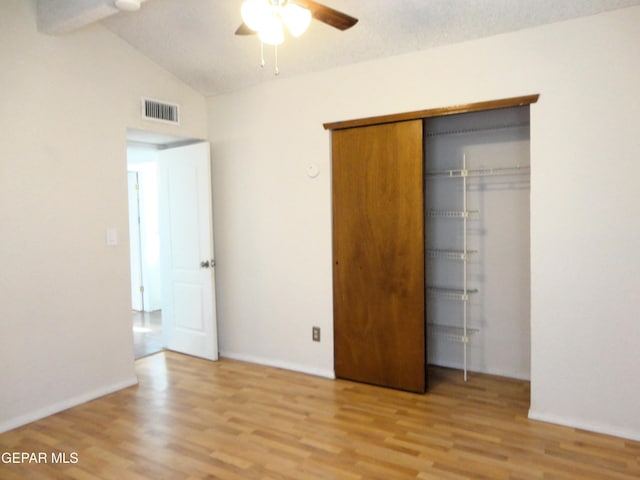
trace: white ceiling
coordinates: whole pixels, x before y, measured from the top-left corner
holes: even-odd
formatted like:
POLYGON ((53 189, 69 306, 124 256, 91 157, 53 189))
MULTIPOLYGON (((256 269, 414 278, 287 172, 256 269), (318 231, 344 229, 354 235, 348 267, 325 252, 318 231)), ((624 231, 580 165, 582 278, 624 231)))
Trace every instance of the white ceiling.
MULTIPOLYGON (((640 4, 640 0, 322 0, 329 6, 359 18, 359 23, 349 30, 342 32, 314 20, 308 31, 300 39, 289 38, 278 49, 280 77, 285 77, 497 34, 640 4)), ((151 59, 206 96, 237 90, 275 79, 273 71, 273 47, 265 47, 267 66, 262 70, 259 65, 260 46, 256 36, 243 37, 235 36, 234 32, 241 22, 240 11, 241 0, 147 0, 138 12, 118 12, 113 5, 113 0, 38 0, 39 26, 41 31, 60 34, 97 20, 151 59)))

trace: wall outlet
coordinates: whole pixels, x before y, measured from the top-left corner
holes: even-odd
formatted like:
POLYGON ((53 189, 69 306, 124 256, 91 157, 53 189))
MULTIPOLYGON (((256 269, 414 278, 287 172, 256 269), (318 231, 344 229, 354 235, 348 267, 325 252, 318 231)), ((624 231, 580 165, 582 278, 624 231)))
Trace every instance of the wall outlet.
POLYGON ((312 326, 312 340, 315 342, 320 342, 321 336, 321 332, 320 327, 318 327, 314 326, 313 328, 312 326))

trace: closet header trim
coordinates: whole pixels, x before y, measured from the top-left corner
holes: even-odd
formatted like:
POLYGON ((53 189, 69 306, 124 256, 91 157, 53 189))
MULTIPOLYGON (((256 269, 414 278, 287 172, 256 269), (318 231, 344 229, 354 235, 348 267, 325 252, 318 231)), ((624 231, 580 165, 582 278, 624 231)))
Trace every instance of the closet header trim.
POLYGON ((388 123, 421 119, 440 116, 504 108, 527 105, 538 102, 539 94, 516 97, 503 99, 458 105, 394 114, 326 123, 322 124, 325 130, 334 130, 388 123))

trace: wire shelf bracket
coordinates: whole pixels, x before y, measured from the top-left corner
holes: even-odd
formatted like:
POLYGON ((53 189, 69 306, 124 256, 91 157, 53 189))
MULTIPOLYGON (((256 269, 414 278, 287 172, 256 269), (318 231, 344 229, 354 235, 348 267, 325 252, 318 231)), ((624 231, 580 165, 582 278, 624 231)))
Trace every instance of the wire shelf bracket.
POLYGON ((463 261, 468 260, 471 254, 478 253, 474 250, 467 250, 466 252, 463 250, 439 249, 427 249, 427 256, 430 258, 440 258, 450 260, 456 260, 463 261))

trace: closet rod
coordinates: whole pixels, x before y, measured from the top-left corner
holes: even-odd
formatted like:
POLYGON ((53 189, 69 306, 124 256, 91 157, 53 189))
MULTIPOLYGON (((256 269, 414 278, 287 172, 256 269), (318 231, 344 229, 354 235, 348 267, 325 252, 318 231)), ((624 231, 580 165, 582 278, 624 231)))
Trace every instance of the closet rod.
POLYGON ((525 127, 529 126, 530 122, 521 122, 506 124, 499 125, 488 127, 482 127, 459 129, 439 131, 426 131, 425 134, 426 137, 434 137, 450 135, 456 135, 480 132, 493 131, 497 131, 525 127))

